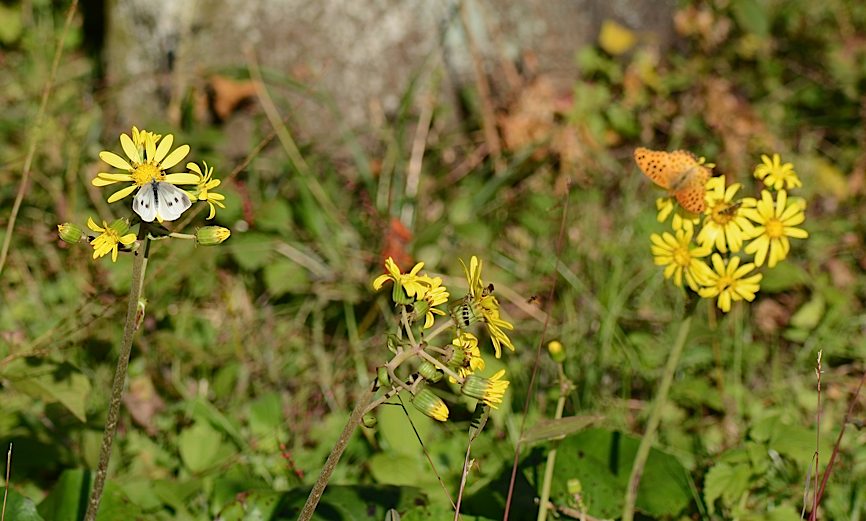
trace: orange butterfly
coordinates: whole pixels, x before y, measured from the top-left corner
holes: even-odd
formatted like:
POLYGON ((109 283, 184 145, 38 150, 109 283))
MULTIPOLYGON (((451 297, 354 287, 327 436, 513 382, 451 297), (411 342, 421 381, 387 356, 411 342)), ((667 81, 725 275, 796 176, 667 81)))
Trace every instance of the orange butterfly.
POLYGON ((695 213, 702 213, 706 207, 704 196, 706 191, 705 186, 711 175, 710 170, 701 164, 693 154, 687 151, 679 150, 671 152, 650 150, 639 146, 634 152, 634 158, 640 170, 656 184, 670 192, 685 210, 695 213))

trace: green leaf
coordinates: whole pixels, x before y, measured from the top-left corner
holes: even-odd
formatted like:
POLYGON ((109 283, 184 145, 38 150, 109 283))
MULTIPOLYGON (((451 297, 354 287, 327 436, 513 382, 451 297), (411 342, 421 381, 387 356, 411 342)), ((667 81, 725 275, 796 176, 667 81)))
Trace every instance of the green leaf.
POLYGON ((269 393, 260 397, 250 405, 249 416, 249 420, 250 428, 256 436, 266 436, 273 437, 279 430, 284 421, 280 397, 278 393, 269 393))
POLYGON ((182 431, 178 437, 178 446, 181 458, 189 470, 194 473, 198 473, 218 464, 221 460, 222 444, 222 436, 208 422, 197 422, 193 426, 182 431))
POLYGON ((8 6, 4 4, 0 4, 0 43, 8 45, 19 39, 23 29, 22 16, 21 12, 22 8, 14 6, 8 6))
POLYGON ((568 435, 573 434, 603 419, 603 416, 573 416, 551 420, 542 420, 530 428, 523 434, 522 443, 531 444, 541 441, 547 441, 555 439, 560 439, 568 435))
POLYGON ((59 402, 64 406, 77 418, 82 422, 86 422, 86 406, 91 387, 89 380, 76 368, 68 363, 56 364, 33 358, 26 358, 13 361, 0 371, 0 375, 7 379, 15 389, 36 399, 42 400, 48 403, 59 402))
POLYGON ((755 0, 735 0, 732 4, 734 15, 740 27, 744 30, 760 37, 767 37, 769 34, 769 21, 763 6, 755 0))
POLYGON ((113 482, 109 481, 105 486, 96 521, 135 520, 143 520, 141 508, 131 502, 120 487, 113 482))
MULTIPOLYGON (((590 515, 601 518, 615 518, 621 513, 625 493, 634 459, 639 443, 639 439, 617 432, 613 432, 602 429, 590 429, 564 439, 558 447, 552 494, 561 504, 569 504, 572 500, 567 488, 568 480, 578 479, 582 486, 590 515)), ((676 457, 653 448, 648 458, 638 492, 636 508, 652 517, 673 516, 682 511, 689 503, 692 497, 688 475, 676 457)))
POLYGON ((250 271, 254 271, 267 265, 273 257, 271 238, 263 234, 250 232, 250 233, 239 234, 233 235, 229 245, 230 250, 234 259, 243 270, 250 271))
MULTIPOLYGON (((6 519, 17 521, 44 521, 44 517, 40 516, 34 503, 31 499, 22 495, 14 490, 9 489, 7 498, 5 513, 6 519)), ((0 497, 5 493, 5 488, 0 488, 0 497)))
MULTIPOLYGON (((382 520, 391 508, 403 513, 415 510, 426 511, 429 500, 422 490, 414 487, 374 486, 365 485, 353 486, 329 485, 325 491, 314 516, 313 520, 323 521, 327 520, 360 521, 382 520)), ((278 514, 270 519, 276 520, 296 520, 310 490, 295 489, 284 495, 278 514)), ((423 517, 413 517, 412 519, 426 519, 423 517)), ((454 518, 452 513, 447 519, 454 518)))
POLYGON ((256 216, 256 224, 259 229, 269 231, 279 232, 282 237, 289 235, 292 229, 292 215, 291 208, 286 200, 281 198, 275 198, 264 203, 258 210, 256 216))
POLYGON ((269 293, 275 296, 280 296, 291 293, 303 293, 310 287, 310 280, 307 270, 290 260, 278 260, 271 263, 264 267, 264 280, 269 293))
POLYGON ((388 453, 376 453, 368 461, 368 467, 375 481, 381 484, 404 486, 414 485, 419 486, 430 482, 419 459, 403 454, 388 453))
POLYGON ((704 489, 705 501, 712 512, 714 502, 721 497, 727 506, 733 505, 748 488, 752 473, 749 464, 732 465, 725 463, 718 463, 709 470, 705 478, 704 489))
POLYGON ((86 508, 86 503, 90 489, 90 473, 82 469, 65 470, 51 491, 36 508, 42 517, 54 521, 76 521, 83 518, 86 508))
POLYGON ((265 490, 258 490, 243 494, 238 494, 236 501, 229 504, 221 511, 218 517, 221 521, 266 521, 274 519, 284 519, 284 517, 275 517, 274 515, 284 495, 283 493, 265 490))
POLYGON ((826 306, 826 302, 822 295, 816 293, 810 300, 800 307, 790 320, 790 325, 795 328, 810 331, 817 327, 825 313, 826 306))
POLYGON ((411 403, 411 397, 403 390, 399 395, 405 405, 405 410, 399 406, 386 406, 377 408, 378 430, 384 440, 385 449, 413 457, 419 458, 420 454, 415 437, 412 430, 413 423, 421 439, 429 442, 434 421, 416 409, 411 403), (407 412, 412 421, 411 425, 407 416, 407 412))

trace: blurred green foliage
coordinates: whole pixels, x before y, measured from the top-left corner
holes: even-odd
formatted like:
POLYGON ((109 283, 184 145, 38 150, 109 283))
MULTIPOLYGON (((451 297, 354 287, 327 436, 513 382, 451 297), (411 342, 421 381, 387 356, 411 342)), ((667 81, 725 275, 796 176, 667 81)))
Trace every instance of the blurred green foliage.
MULTIPOLYGON (((593 45, 575 51, 581 76, 545 139, 507 146, 505 171, 496 174, 489 159, 464 172, 459 166, 478 146, 479 114, 470 113, 461 130, 448 125, 448 107, 437 107, 417 198, 403 195, 417 114, 412 95, 364 147, 350 134, 348 157, 301 142, 306 167, 293 162, 279 144, 269 144, 237 178, 225 184, 227 208, 215 221, 234 230, 229 242, 211 249, 166 242, 154 244, 146 283, 147 315, 135 341, 121 432, 117 438, 101 519, 293 519, 347 417, 355 395, 385 359, 386 299, 369 290, 397 220, 409 209, 414 215, 406 252, 446 276, 448 287, 461 288, 459 259, 479 254, 516 330, 517 353, 502 358, 512 382, 507 401, 472 447, 476 461, 465 492, 464 520, 501 515, 513 453, 544 318, 531 296, 553 317, 544 337, 560 339, 569 354, 564 369, 577 388, 568 397, 566 415, 604 415, 601 427, 560 441, 553 501, 568 506, 567 480, 579 475, 590 514, 616 517, 624 485, 603 459, 572 461, 576 454, 604 454, 597 446, 641 430, 683 301, 652 263, 647 235, 656 230, 654 195, 630 161, 632 147, 685 148, 707 157, 732 181, 747 182, 762 153, 778 152, 798 168, 808 202, 808 240, 796 245, 790 261, 767 273, 757 302, 720 318, 705 303, 691 336, 659 432, 665 466, 650 459, 646 477, 668 469, 688 482, 645 478, 639 506, 648 518, 799 519, 804 480, 815 448, 816 406, 814 366, 818 348, 824 350, 820 461, 827 462, 866 352, 863 314, 865 253, 862 201, 866 168, 866 3, 845 0, 777 2, 722 0, 686 3, 676 11, 677 41, 661 52, 650 35, 638 35, 636 49, 616 57, 593 45)), ((96 462, 129 286, 130 260, 91 262, 89 249, 63 245, 55 235, 56 223, 115 216, 91 185, 101 149, 117 150, 117 134, 129 128, 112 123, 111 90, 100 89, 93 60, 80 50, 81 26, 73 28, 42 127, 32 126, 63 14, 47 1, 0 5, 0 99, 0 203, 4 236, 29 141, 37 130, 41 140, 2 276, 0 299, 0 443, 14 445, 7 519, 78 519, 96 462)), ((382 519, 391 507, 408 519, 442 519, 451 507, 423 452, 427 452, 453 498, 459 483, 470 415, 468 405, 443 426, 396 404, 377 410, 378 424, 352 439, 320 512, 345 519, 382 519), (418 445, 407 418, 411 419, 425 446, 418 445)), ((861 430, 847 432, 823 505, 825 519, 857 518, 865 513, 866 451, 861 430)), ((223 179, 237 159, 224 156, 225 134, 194 119, 177 129, 152 120, 132 123, 198 146, 223 179)), ((510 519, 534 519, 544 451, 537 447, 522 457, 510 519)), ((542 356, 526 426, 551 417, 558 392, 555 366, 542 356)), ((271 131, 263 115, 251 113, 256 127, 249 150, 271 131)), ((272 74, 269 84, 294 89, 291 79, 272 74)), ((502 112, 513 119, 518 110, 503 103, 502 112)), ((477 107, 477 92, 461 93, 477 107)))

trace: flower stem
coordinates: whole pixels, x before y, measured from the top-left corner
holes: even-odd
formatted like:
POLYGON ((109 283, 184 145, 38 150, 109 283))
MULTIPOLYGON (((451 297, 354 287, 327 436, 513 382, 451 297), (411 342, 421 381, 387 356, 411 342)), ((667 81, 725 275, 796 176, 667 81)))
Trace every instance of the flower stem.
POLYGON ((335 445, 332 449, 324 466, 299 516, 298 521, 309 521, 312 517, 331 476, 349 441, 355 429, 360 423, 368 405, 373 399, 375 386, 371 385, 359 399, 335 445))
POLYGON ((641 439, 631 472, 626 492, 625 501, 622 517, 622 521, 633 521, 634 512, 638 489, 645 465, 660 422, 662 412, 666 404, 670 387, 690 329, 693 314, 690 310, 680 324, 676 339, 668 358, 664 373, 657 393, 644 435, 641 439))
MULTIPOLYGON (((553 475, 557 452, 557 447, 558 443, 554 442, 551 449, 548 453, 542 485, 537 521, 547 521, 548 505, 552 483, 553 475)), ((557 402, 556 410, 554 419, 558 420, 562 418, 568 390, 572 384, 566 380, 561 362, 559 365, 560 387, 560 395, 557 402)))
POLYGON ((99 507, 109 464, 113 442, 116 432, 119 416, 119 412, 126 380, 128 366, 135 329, 136 315, 141 295, 148 257, 150 244, 145 225, 140 225, 138 235, 140 246, 134 253, 131 285, 123 336, 112 387, 109 405, 95 478, 88 504, 85 521, 95 521, 99 507))

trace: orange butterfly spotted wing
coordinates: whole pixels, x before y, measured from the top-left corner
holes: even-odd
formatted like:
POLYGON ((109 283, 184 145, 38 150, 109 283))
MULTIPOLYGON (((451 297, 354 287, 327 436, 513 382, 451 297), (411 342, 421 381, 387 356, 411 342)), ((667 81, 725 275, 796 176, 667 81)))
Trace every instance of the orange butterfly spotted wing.
POLYGON ((711 175, 709 170, 699 162, 693 154, 687 151, 679 150, 671 152, 650 150, 639 146, 634 152, 634 159, 641 171, 656 184, 670 191, 683 208, 694 213, 702 213, 707 206, 704 199, 705 191, 705 186, 711 175))

